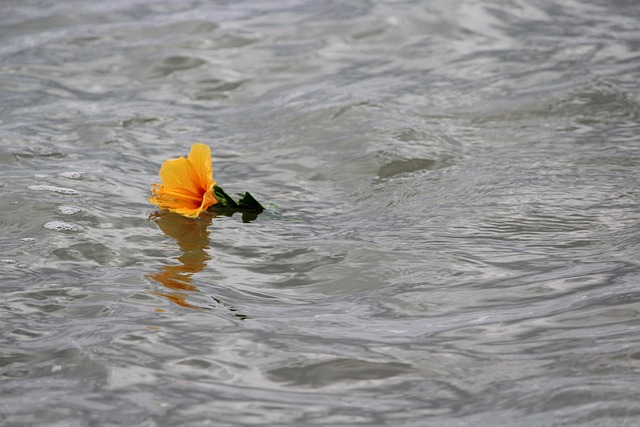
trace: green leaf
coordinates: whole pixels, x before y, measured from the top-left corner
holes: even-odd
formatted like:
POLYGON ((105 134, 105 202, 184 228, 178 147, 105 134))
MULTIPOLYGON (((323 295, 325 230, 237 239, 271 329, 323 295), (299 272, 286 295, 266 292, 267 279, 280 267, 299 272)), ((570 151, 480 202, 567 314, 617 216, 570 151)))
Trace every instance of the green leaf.
POLYGON ((243 222, 249 222, 256 219, 258 215, 264 211, 264 208, 249 192, 245 192, 241 199, 237 202, 230 196, 226 193, 227 192, 216 184, 214 187, 214 195, 218 202, 209 208, 212 211, 224 215, 232 216, 236 212, 242 212, 243 222))
POLYGON ((249 192, 245 192, 244 196, 239 200, 238 205, 239 209, 260 213, 264 211, 263 207, 249 192))
POLYGON ((238 204, 234 201, 232 197, 227 194, 222 188, 215 184, 214 189, 214 195, 217 200, 220 207, 224 207, 237 208, 238 204))

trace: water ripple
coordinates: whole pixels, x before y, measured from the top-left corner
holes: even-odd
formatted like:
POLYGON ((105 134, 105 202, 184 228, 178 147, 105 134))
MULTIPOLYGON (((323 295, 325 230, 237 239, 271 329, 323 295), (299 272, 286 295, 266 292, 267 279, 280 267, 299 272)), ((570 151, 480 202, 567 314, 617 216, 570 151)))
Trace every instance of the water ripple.
POLYGON ((44 2, 26 0, 4 9, 0 51, 0 210, 0 287, 2 423, 13 425, 446 425, 632 425, 639 414, 638 289, 640 174, 637 5, 627 0, 456 2, 298 0, 188 3, 138 0, 44 2), (250 190, 268 209, 254 221, 210 215, 193 220, 160 212, 146 202, 163 161, 186 154, 194 140, 211 145, 216 180, 230 192, 250 190))

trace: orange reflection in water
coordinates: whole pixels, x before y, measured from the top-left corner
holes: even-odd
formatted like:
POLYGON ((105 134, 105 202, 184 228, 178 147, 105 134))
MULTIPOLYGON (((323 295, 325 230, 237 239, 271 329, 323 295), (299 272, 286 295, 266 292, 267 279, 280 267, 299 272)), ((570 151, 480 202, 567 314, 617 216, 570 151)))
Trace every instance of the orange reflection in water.
POLYGON ((160 212, 150 217, 166 235, 175 239, 182 254, 176 259, 182 264, 178 265, 164 266, 160 272, 149 274, 147 276, 163 285, 168 290, 164 292, 150 292, 183 307, 199 310, 203 308, 189 304, 186 299, 192 292, 197 291, 197 287, 191 283, 191 276, 205 268, 210 257, 206 251, 209 244, 209 233, 208 228, 215 215, 210 213, 205 213, 198 218, 193 219, 169 212, 160 212))

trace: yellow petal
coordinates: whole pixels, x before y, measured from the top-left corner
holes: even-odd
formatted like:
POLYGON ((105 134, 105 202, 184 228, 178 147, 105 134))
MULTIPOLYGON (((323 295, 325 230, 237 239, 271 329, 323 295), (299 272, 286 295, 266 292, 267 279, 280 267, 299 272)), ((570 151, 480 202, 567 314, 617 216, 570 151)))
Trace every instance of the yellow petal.
POLYGON ((190 207, 186 206, 173 210, 175 212, 189 217, 194 218, 198 217, 202 212, 207 210, 213 204, 218 202, 213 194, 213 190, 214 182, 210 186, 209 190, 204 193, 202 197, 202 201, 199 207, 195 208, 190 207))
POLYGON ((164 162, 160 170, 160 176, 162 180, 162 184, 165 189, 171 189, 175 188, 183 190, 198 198, 200 192, 196 189, 199 187, 200 182, 199 178, 192 165, 186 158, 181 157, 177 159, 171 159, 164 162))
POLYGON ((194 209, 183 207, 179 207, 181 208, 169 209, 172 212, 177 213, 190 218, 197 218, 203 210, 199 209, 194 209))
POLYGON ((188 158, 192 165, 198 177, 202 187, 206 189, 213 180, 212 164, 211 159, 211 154, 209 146, 201 143, 196 143, 192 145, 188 158))

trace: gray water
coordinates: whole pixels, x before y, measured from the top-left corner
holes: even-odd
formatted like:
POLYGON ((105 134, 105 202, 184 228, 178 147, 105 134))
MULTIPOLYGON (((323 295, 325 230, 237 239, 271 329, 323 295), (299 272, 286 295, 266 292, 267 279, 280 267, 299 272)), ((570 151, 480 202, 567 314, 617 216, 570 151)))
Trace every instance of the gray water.
POLYGON ((183 1, 135 0, 87 1, 2 1, 0 13, 0 425, 12 426, 247 426, 256 425, 631 426, 640 423, 640 8, 635 0, 571 0, 183 1), (163 161, 186 154, 195 140, 211 146, 215 178, 228 192, 251 191, 268 209, 256 219, 205 215, 197 221, 159 212, 146 201, 163 161))

